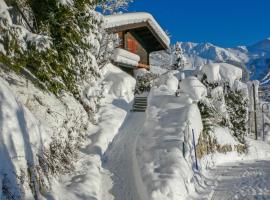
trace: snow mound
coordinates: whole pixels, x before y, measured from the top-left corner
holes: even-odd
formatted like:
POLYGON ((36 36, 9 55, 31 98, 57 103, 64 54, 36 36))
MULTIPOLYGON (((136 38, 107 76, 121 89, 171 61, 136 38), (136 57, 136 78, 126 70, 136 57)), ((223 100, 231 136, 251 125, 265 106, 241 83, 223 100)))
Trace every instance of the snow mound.
POLYGON ((108 94, 114 97, 115 98, 122 98, 128 101, 131 101, 133 98, 133 92, 135 88, 136 80, 131 76, 123 71, 119 68, 111 64, 108 64, 106 67, 108 71, 104 79, 105 84, 107 85, 105 89, 107 94, 108 94))
POLYGON ((188 94, 193 100, 198 101, 207 95, 207 91, 206 87, 195 77, 191 76, 184 79, 180 82, 180 88, 181 92, 188 94))
POLYGON ((222 78, 222 80, 223 80, 229 83, 230 85, 230 87, 232 87, 235 81, 236 80, 240 80, 242 77, 242 69, 230 64, 225 63, 221 63, 219 64, 220 66, 220 74, 222 78))
POLYGON ((231 88, 233 86, 235 81, 238 80, 240 80, 242 77, 242 69, 233 65, 225 63, 210 63, 208 64, 203 66, 202 71, 207 77, 207 81, 211 83, 214 82, 220 82, 220 81, 224 82, 228 82, 231 88))
POLYGON ((123 49, 117 48, 116 50, 115 48, 114 54, 112 56, 112 60, 116 62, 117 63, 121 63, 133 66, 135 66, 135 67, 139 65, 140 57, 137 55, 128 51, 123 49))
POLYGON ((223 146, 228 145, 232 145, 232 146, 240 144, 235 140, 235 139, 230 132, 230 130, 226 127, 215 127, 213 130, 214 135, 217 140, 217 142, 218 144, 223 146))
POLYGON ((154 85, 158 87, 165 87, 170 90, 172 94, 174 94, 178 88, 179 81, 177 77, 177 75, 179 72, 180 71, 173 70, 168 72, 164 74, 163 74, 156 80, 154 85))
POLYGON ((166 80, 172 78, 174 73, 165 76, 161 76, 159 82, 160 85, 153 87, 148 98, 148 105, 145 123, 139 138, 138 137, 136 153, 141 176, 148 195, 148 200, 174 200, 185 199, 189 193, 191 193, 195 191, 193 164, 194 164, 194 153, 192 145, 192 135, 191 130, 194 129, 195 135, 195 143, 197 143, 200 134, 203 129, 200 112, 196 104, 193 104, 191 99, 186 95, 175 96, 166 80), (183 154, 183 142, 185 141, 186 154, 184 158, 183 154))
POLYGON ((149 24, 153 30, 157 33, 159 38, 169 47, 170 43, 170 39, 151 14, 143 12, 138 12, 134 13, 130 13, 118 14, 113 15, 105 16, 105 28, 112 28, 129 24, 135 24, 145 22, 149 23, 149 24))
POLYGON ((25 193, 21 194, 21 187, 18 183, 18 179, 16 175, 21 176, 29 170, 33 170, 34 166, 38 165, 38 154, 44 151, 44 146, 48 146, 50 142, 50 132, 45 130, 45 129, 37 119, 17 100, 12 91, 0 77, 0 164, 0 185, 9 188, 9 192, 15 197, 19 199, 31 199, 33 198, 31 190, 27 184, 24 185, 25 189, 25 193))
POLYGON ((138 62, 140 61, 140 56, 131 52, 127 51, 127 50, 119 48, 118 48, 114 50, 113 58, 115 58, 119 56, 138 62))
POLYGON ((211 64, 203 66, 202 71, 207 77, 207 80, 209 83, 218 82, 221 80, 220 73, 220 65, 218 64, 211 64))

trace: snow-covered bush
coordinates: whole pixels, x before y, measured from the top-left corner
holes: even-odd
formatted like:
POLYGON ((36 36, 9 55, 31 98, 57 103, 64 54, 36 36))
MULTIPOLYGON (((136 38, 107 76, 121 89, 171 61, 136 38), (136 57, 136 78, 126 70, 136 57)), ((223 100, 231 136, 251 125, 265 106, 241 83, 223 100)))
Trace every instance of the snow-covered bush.
POLYGON ((175 55, 171 55, 175 57, 175 61, 173 62, 175 62, 172 67, 174 69, 183 69, 188 63, 186 58, 184 54, 183 55, 183 51, 180 43, 178 41, 175 46, 173 48, 173 54, 175 55))
POLYGON ((232 128, 233 134, 241 143, 244 143, 244 135, 245 137, 247 131, 248 111, 248 100, 242 91, 238 90, 234 91, 235 90, 229 90, 225 96, 226 107, 232 128))
POLYGON ((139 76, 137 77, 137 81, 135 89, 135 94, 139 95, 140 94, 141 94, 145 92, 149 92, 153 85, 153 80, 157 78, 159 76, 155 74, 154 74, 150 72, 143 75, 144 76, 139 76))
MULTIPOLYGON (((102 37, 100 33, 102 29, 103 16, 99 14, 94 10, 97 2, 81 0, 68 4, 60 3, 56 1, 47 2, 35 0, 27 0, 22 4, 15 4, 18 6, 22 6, 21 10, 25 10, 23 6, 27 6, 35 23, 35 34, 29 31, 24 27, 13 23, 8 8, 1 10, 2 14, 0 18, 1 22, 0 25, 1 29, 0 42, 4 47, 0 54, 0 62, 9 68, 14 70, 21 74, 26 74, 28 78, 35 81, 39 86, 57 95, 58 95, 64 90, 71 92, 77 100, 85 106, 85 110, 91 114, 92 109, 88 107, 83 98, 83 93, 86 86, 100 77, 100 73, 96 58, 99 50, 102 37)), ((17 15, 21 15, 20 11, 17 15)))
POLYGON ((204 66, 203 70, 202 83, 207 87, 207 96, 201 100, 198 104, 202 117, 204 128, 203 132, 200 137, 197 149, 200 156, 216 152, 225 153, 229 151, 235 151, 242 153, 246 151, 246 147, 244 137, 246 133, 247 113, 247 96, 241 89, 231 88, 230 85, 234 84, 242 87, 245 84, 238 82, 241 72, 237 73, 232 76, 227 72, 225 73, 226 70, 232 72, 239 69, 228 64, 215 64, 215 63, 208 66, 204 66), (217 138, 216 129, 222 129, 226 128, 226 131, 220 131, 226 135, 230 135, 235 138, 235 141, 239 144, 220 144, 217 138), (222 70, 217 71, 220 67, 222 70))

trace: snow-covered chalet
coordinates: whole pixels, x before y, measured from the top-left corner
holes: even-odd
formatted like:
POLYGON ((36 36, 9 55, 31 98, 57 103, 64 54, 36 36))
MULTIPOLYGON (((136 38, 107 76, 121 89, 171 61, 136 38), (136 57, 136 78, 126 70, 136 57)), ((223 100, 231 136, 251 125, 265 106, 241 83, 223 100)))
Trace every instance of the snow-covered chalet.
POLYGON ((133 74, 133 69, 144 68, 149 70, 150 66, 149 57, 150 53, 157 51, 164 50, 168 49, 170 44, 170 39, 151 14, 138 12, 136 13, 129 13, 113 15, 109 15, 105 17, 105 27, 108 32, 118 34, 120 41, 120 46, 116 49, 112 58, 113 63, 121 68, 128 73, 133 74))

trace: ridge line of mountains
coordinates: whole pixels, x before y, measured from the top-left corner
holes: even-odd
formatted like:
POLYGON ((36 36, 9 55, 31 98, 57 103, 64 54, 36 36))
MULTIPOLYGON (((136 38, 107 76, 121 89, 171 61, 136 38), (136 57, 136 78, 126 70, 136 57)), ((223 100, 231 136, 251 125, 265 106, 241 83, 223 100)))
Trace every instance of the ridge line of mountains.
MULTIPOLYGON (((246 65, 250 73, 250 79, 255 80, 259 80, 262 85, 270 85, 270 37, 253 45, 247 46, 239 46, 232 48, 224 48, 208 43, 179 42, 187 61, 190 68, 194 68, 198 66, 206 64, 210 62, 226 62, 237 66, 246 65)), ((154 65, 160 63, 165 66, 173 60, 168 52, 158 52, 151 55, 151 64, 154 65)))

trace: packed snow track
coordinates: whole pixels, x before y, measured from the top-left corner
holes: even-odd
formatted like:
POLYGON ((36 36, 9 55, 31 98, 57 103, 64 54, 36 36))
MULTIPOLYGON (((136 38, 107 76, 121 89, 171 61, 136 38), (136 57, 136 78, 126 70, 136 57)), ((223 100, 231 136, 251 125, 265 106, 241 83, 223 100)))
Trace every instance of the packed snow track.
POLYGON ((214 177, 217 182, 216 186, 212 192, 209 199, 214 200, 244 199, 258 199, 263 200, 270 199, 270 161, 265 161, 261 160, 263 161, 259 161, 240 163, 237 165, 231 165, 223 166, 219 167, 213 171, 214 177))
POLYGON ((145 200, 146 192, 143 186, 140 173, 137 162, 136 153, 135 154, 137 137, 138 137, 144 124, 145 118, 145 113, 132 113, 128 115, 119 132, 104 157, 103 163, 103 167, 112 173, 112 188, 110 192, 114 200, 145 200))

